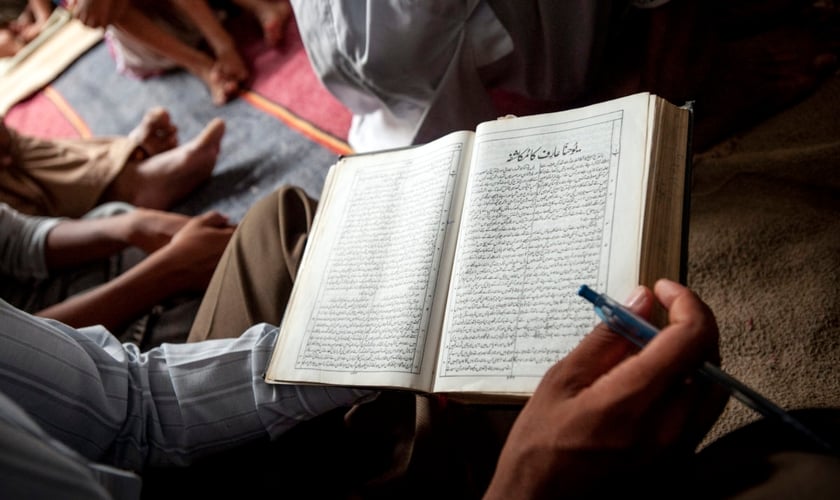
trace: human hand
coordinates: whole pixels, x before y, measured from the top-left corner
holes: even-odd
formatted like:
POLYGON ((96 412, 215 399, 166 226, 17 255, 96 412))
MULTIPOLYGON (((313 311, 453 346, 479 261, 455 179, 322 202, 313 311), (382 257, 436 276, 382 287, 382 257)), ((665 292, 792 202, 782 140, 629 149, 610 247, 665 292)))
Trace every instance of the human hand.
POLYGON ((188 291, 204 291, 208 284, 217 264, 233 233, 235 227, 229 224, 227 217, 214 210, 192 218, 178 231, 174 234, 170 242, 160 250, 164 258, 169 262, 172 273, 171 285, 181 290, 188 291))
MULTIPOLYGON (((686 287, 661 279, 654 288, 656 296, 669 311, 669 324, 641 352, 601 324, 582 340, 578 347, 549 370, 515 422, 500 455, 496 471, 485 498, 546 498, 594 495, 627 477, 635 477, 658 461, 691 453, 720 414, 726 401, 726 393, 718 387, 691 378, 704 361, 718 359, 718 330, 712 311, 686 287)), ((650 290, 642 287, 628 306, 639 314, 648 315, 653 302, 650 290)))
POLYGON ((180 214, 144 208, 138 208, 126 214, 128 222, 125 226, 127 231, 126 239, 129 244, 137 247, 150 254, 169 243, 173 236, 189 222, 191 217, 180 214))
POLYGON ((68 10, 85 25, 94 28, 105 27, 113 23, 121 17, 128 4, 128 0, 70 0, 68 3, 68 10))

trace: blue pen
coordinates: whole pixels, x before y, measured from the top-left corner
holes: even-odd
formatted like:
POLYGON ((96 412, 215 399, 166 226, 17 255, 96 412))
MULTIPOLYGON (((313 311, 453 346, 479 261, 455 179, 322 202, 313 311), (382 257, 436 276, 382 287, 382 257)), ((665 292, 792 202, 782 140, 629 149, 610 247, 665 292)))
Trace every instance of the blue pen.
MULTIPOLYGON (((757 392, 723 371, 718 366, 706 361, 698 371, 705 377, 722 385, 737 399, 760 414, 770 418, 777 418, 794 429, 824 450, 834 453, 834 448, 793 416, 757 392)), ((593 304, 596 313, 608 327, 612 331, 619 334, 641 349, 660 331, 648 322, 606 295, 597 293, 586 285, 582 285, 577 294, 593 304)))

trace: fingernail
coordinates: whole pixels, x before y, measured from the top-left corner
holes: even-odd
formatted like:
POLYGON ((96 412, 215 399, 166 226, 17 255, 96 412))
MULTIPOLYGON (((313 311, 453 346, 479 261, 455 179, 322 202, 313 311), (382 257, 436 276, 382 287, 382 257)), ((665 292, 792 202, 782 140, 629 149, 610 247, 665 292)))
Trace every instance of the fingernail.
POLYGON ((642 302, 645 297, 645 287, 641 286, 637 286, 625 300, 624 303, 626 306, 631 307, 635 306, 642 302))

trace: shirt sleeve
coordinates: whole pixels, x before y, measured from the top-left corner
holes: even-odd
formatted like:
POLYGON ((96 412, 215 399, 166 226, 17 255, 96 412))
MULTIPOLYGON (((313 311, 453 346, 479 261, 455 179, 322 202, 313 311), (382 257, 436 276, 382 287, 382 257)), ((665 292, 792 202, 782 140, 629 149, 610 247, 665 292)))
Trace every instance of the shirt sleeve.
POLYGON ((89 459, 140 472, 144 465, 182 465, 190 463, 194 458, 253 440, 276 437, 298 423, 338 407, 347 406, 372 395, 370 391, 324 386, 275 385, 264 382, 263 375, 277 336, 276 326, 255 325, 236 339, 223 339, 184 344, 165 344, 142 354, 133 344, 122 344, 101 326, 77 330, 57 322, 28 315, 0 300, 0 390, 19 404, 49 433, 89 459))
POLYGON ((42 279, 48 276, 45 254, 46 237, 50 230, 62 220, 58 218, 53 218, 29 216, 20 213, 4 203, 0 203, 0 273, 18 278, 29 278, 42 279))

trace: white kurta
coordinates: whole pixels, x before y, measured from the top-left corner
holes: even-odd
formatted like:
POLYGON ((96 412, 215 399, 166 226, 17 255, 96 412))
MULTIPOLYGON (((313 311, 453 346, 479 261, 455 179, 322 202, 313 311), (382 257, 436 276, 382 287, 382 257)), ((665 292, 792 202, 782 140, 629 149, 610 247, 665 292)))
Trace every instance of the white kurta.
POLYGON ((302 39, 314 69, 324 85, 354 113, 348 142, 358 152, 396 147, 426 142, 454 130, 468 129, 497 115, 487 88, 497 85, 535 99, 572 100, 585 90, 599 68, 610 26, 627 6, 628 1, 590 0, 366 0, 291 0, 302 39))

